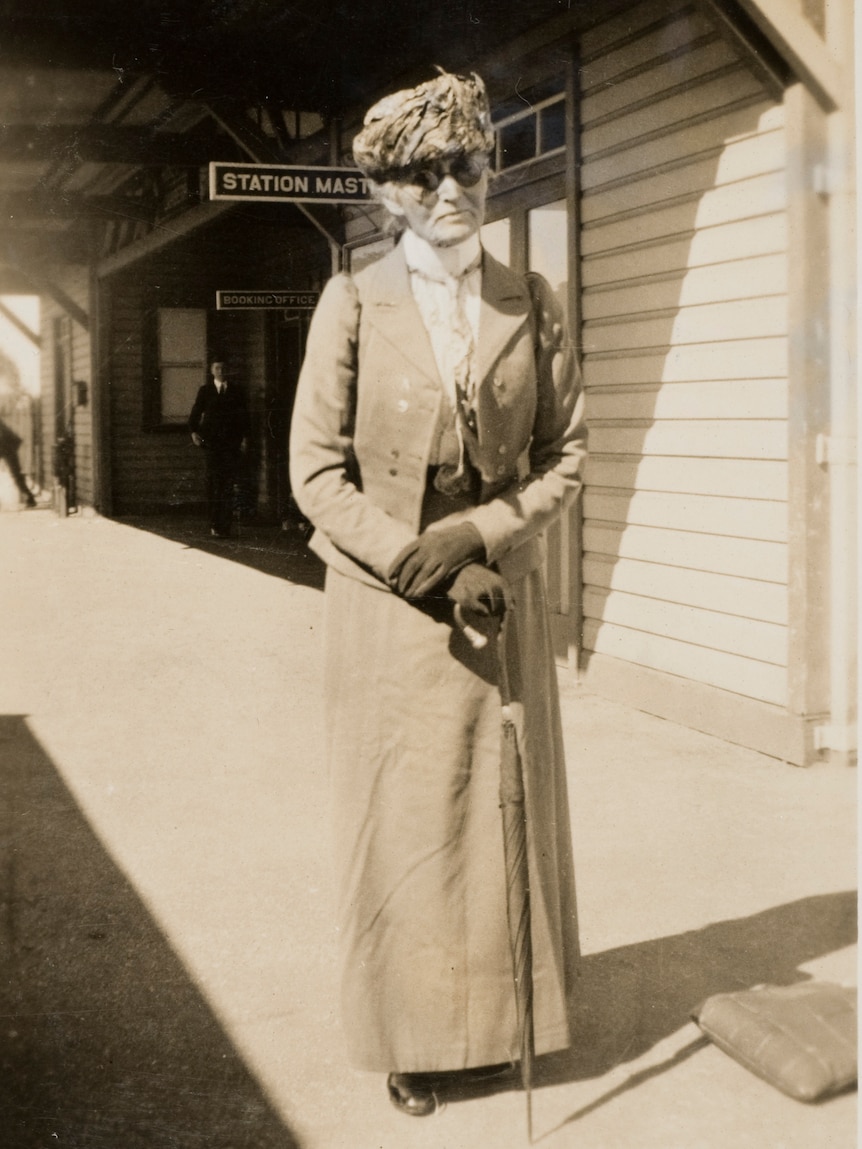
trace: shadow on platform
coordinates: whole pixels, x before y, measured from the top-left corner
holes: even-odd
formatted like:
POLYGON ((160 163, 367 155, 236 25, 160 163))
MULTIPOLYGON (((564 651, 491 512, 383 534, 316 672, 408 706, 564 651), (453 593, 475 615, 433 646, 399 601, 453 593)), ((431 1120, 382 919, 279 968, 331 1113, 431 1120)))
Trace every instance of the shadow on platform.
POLYGON ((809 979, 799 966, 857 942, 857 896, 855 890, 807 897, 743 918, 713 923, 698 930, 610 950, 583 958, 577 992, 578 1003, 573 1028, 578 1037, 575 1050, 543 1060, 541 1078, 544 1083, 602 1076, 621 1063, 634 1060, 689 1022, 692 1011, 709 995, 743 989, 763 983, 786 985, 809 979))
POLYGON ((307 547, 304 534, 296 526, 285 530, 278 524, 252 522, 235 527, 233 537, 226 539, 210 537, 204 517, 168 516, 124 516, 114 521, 149 532, 191 548, 209 553, 291 582, 317 589, 323 589, 325 566, 307 547))
MULTIPOLYGON (((761 983, 788 984, 809 979, 799 966, 857 942, 857 893, 852 890, 803 898, 744 918, 714 923, 698 930, 617 948, 583 957, 575 993, 576 1001, 572 1023, 573 1048, 536 1059, 534 1088, 603 1077, 618 1066, 635 1060, 691 1022, 691 1012, 709 995, 752 987, 761 983)), ((618 1096, 675 1067, 708 1044, 701 1035, 663 1062, 634 1072, 631 1078, 563 1123, 571 1123, 618 1096)), ((460 1087, 450 1100, 466 1100, 519 1087, 519 1076, 515 1072, 501 1080, 460 1087)))
POLYGON ((105 850, 22 716, 0 717, 0 854, 2 858, 2 1072, 0 1076, 0 1143, 4 1149, 39 1149, 52 1144, 89 1149, 296 1149, 299 1143, 270 1105, 201 994, 136 893, 105 850))

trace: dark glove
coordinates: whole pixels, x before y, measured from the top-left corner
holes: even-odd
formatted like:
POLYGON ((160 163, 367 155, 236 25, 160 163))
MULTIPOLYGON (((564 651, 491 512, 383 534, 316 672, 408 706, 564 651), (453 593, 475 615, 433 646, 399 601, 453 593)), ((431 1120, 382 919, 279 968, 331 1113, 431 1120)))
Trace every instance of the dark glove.
POLYGON ((463 610, 481 617, 495 616, 501 618, 512 605, 512 600, 508 584, 496 571, 477 563, 470 563, 457 573, 447 593, 449 597, 463 610))
POLYGON ((484 544, 478 530, 471 523, 463 523, 453 527, 427 530, 415 540, 402 549, 394 561, 388 573, 388 583, 401 595, 409 599, 422 597, 466 564, 484 558, 484 544))

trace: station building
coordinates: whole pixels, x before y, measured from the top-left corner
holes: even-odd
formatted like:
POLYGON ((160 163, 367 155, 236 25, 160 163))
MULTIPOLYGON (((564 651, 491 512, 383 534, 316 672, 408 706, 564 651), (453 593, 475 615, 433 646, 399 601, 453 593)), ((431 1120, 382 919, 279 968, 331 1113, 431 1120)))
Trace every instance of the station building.
POLYGON ((252 106, 176 97, 152 74, 119 82, 109 70, 56 74, 62 109, 87 123, 94 155, 47 173, 88 226, 65 231, 47 208, 45 228, 57 228, 57 253, 9 265, 42 299, 44 441, 45 485, 56 485, 58 510, 87 507, 112 518, 194 512, 203 492, 200 464, 184 425, 213 346, 231 359, 250 394, 254 423, 253 472, 258 515, 276 524, 288 513, 287 430, 313 302, 332 273, 361 266, 394 243, 382 213, 353 185, 306 196, 301 173, 351 168, 350 144, 365 108, 384 92, 429 78, 433 64, 482 74, 491 98, 498 139, 483 242, 504 263, 545 274, 567 309, 586 387, 590 453, 583 500, 548 538, 548 573, 560 673, 605 696, 800 765, 830 754, 849 761, 855 751, 855 286, 851 0, 618 0, 606 3, 543 4, 478 40, 438 31, 432 59, 417 38, 405 59, 375 57, 354 97, 338 107, 260 100, 252 106), (146 140, 143 158, 119 153, 136 135, 146 140), (99 152, 97 126, 115 150, 99 152))

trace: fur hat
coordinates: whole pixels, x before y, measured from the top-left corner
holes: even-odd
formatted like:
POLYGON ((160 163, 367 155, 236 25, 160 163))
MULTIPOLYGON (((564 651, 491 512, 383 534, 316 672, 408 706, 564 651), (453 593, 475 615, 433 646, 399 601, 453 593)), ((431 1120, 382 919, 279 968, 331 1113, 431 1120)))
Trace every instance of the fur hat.
POLYGON ((451 159, 463 154, 490 153, 495 146, 487 95, 483 81, 474 72, 469 78, 441 71, 439 76, 416 87, 391 94, 374 104, 365 115, 363 127, 353 141, 353 155, 358 167, 369 178, 379 183, 414 170, 426 162, 441 159, 451 159))

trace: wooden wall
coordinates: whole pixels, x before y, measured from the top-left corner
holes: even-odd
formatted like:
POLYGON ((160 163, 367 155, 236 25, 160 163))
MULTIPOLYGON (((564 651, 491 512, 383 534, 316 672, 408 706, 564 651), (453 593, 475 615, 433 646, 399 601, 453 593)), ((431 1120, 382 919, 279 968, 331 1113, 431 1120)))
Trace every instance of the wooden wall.
POLYGON ((581 39, 581 258, 584 365, 592 443, 584 508, 584 634, 588 671, 606 686, 613 674, 605 659, 669 676, 669 689, 682 679, 782 708, 788 701, 788 618, 788 297, 785 111, 698 6, 649 1, 590 30, 581 39))
POLYGON ((103 281, 102 300, 106 361, 104 385, 109 397, 111 510, 116 515, 149 513, 199 505, 203 499, 203 461, 184 428, 147 428, 145 418, 147 309, 160 306, 207 307, 209 335, 228 353, 248 391, 253 420, 259 434, 263 418, 267 380, 266 339, 267 311, 215 311, 216 290, 306 285, 309 266, 320 262, 320 244, 305 224, 259 207, 254 213, 241 210, 103 281))
POLYGON ((48 490, 53 487, 52 454, 57 435, 71 433, 74 437, 77 499, 82 506, 93 506, 95 493, 94 431, 92 393, 92 347, 90 326, 90 274, 87 266, 75 265, 57 269, 49 274, 50 281, 59 291, 60 300, 67 299, 87 318, 88 327, 71 316, 59 299, 46 293, 41 294, 40 325, 42 343, 40 359, 41 381, 42 456, 39 483, 48 490), (86 385, 86 403, 77 404, 77 391, 72 387, 64 394, 57 394, 58 348, 56 342, 59 321, 64 353, 69 357, 66 382, 80 382, 86 385))

